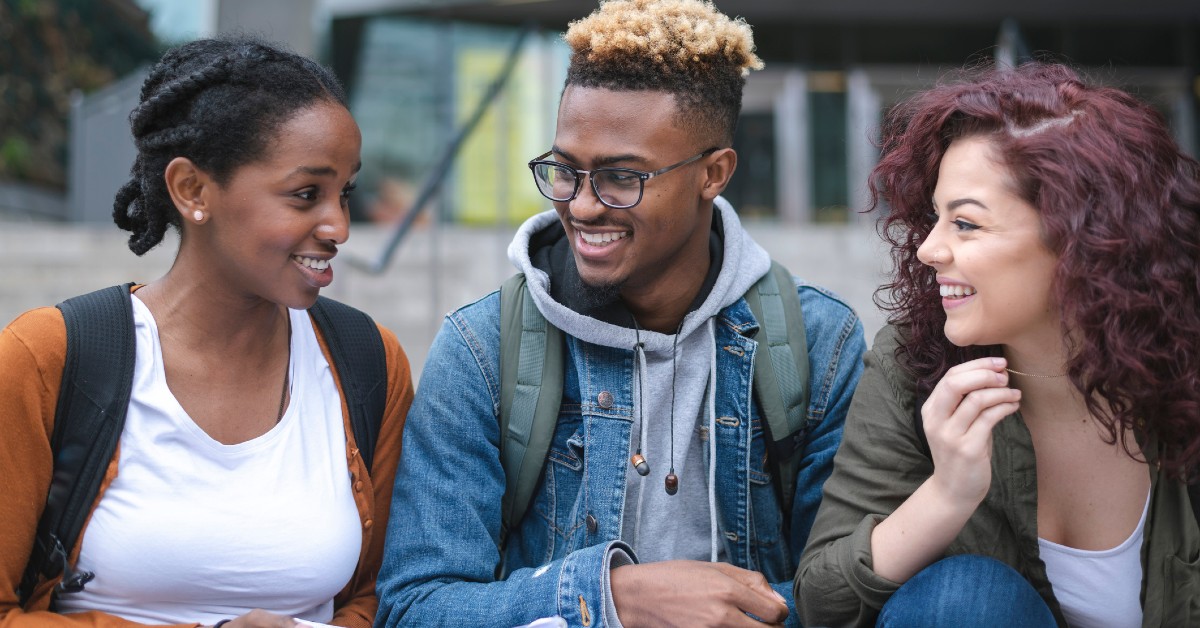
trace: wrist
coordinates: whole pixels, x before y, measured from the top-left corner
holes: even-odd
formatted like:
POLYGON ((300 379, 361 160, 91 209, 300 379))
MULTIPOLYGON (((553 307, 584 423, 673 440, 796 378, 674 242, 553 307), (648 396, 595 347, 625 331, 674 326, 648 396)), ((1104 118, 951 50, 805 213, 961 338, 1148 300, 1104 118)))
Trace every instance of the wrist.
POLYGON ((949 478, 945 472, 939 474, 936 468, 934 472, 916 491, 927 494, 925 498, 936 511, 944 516, 952 518, 960 518, 964 521, 969 518, 983 501, 990 487, 986 487, 981 491, 975 491, 965 494, 961 491, 956 491, 956 478, 949 478))
POLYGON ((629 602, 631 592, 636 591, 637 585, 632 581, 636 580, 637 570, 631 568, 637 565, 613 565, 610 570, 609 577, 609 584, 614 607, 622 623, 628 623, 630 619, 629 615, 631 612, 629 602))

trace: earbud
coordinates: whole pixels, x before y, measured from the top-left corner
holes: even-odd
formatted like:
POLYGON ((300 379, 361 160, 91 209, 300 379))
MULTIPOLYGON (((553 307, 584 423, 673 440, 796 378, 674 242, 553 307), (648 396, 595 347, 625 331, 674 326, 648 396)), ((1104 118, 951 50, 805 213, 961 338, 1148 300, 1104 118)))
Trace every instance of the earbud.
POLYGON ((673 471, 665 477, 665 489, 668 495, 674 495, 678 492, 679 480, 678 476, 673 471))
POLYGON ((649 466, 644 457, 639 453, 635 453, 631 458, 631 463, 639 475, 644 477, 648 475, 650 471, 649 466))

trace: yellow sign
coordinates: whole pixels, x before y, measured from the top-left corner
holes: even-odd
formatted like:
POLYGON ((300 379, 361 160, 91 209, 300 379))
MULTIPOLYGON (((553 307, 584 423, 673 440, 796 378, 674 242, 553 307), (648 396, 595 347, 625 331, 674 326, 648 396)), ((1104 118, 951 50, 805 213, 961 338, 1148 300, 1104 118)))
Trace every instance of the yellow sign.
MULTIPOLYGON (((524 51, 509 81, 463 146, 456 162, 454 207, 456 223, 477 225, 516 224, 535 213, 551 208, 550 204, 536 189, 526 162, 546 151, 551 141, 558 87, 545 85, 539 70, 541 51, 534 47, 524 51)), ((458 51, 456 62, 457 123, 461 125, 466 123, 504 66, 505 54, 499 48, 463 48, 458 51)))

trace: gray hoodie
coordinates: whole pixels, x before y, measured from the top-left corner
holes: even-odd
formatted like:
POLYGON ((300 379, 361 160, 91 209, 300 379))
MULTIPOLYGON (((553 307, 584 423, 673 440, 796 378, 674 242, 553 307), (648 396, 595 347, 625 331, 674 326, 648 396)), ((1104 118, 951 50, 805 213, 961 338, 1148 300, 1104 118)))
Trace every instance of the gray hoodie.
MULTIPOLYGON (((582 314, 552 297, 551 276, 531 258, 531 239, 560 222, 554 210, 534 216, 522 225, 508 249, 509 260, 525 275, 532 298, 547 321, 572 336, 592 344, 636 351, 638 363, 635 402, 635 423, 630 445, 630 456, 640 448, 651 469, 647 477, 627 472, 621 539, 633 547, 641 563, 673 559, 720 560, 713 477, 715 455, 710 451, 705 465, 704 448, 715 445, 703 435, 713 432, 716 370, 714 315, 736 301, 770 269, 770 256, 744 231, 734 210, 722 197, 715 200, 718 239, 714 237, 721 263, 708 294, 683 318, 677 334, 666 334, 615 324, 582 314), (674 497, 665 493, 663 481, 672 465, 679 480, 679 491, 674 497)), ((578 277, 556 278, 560 282, 578 277)))

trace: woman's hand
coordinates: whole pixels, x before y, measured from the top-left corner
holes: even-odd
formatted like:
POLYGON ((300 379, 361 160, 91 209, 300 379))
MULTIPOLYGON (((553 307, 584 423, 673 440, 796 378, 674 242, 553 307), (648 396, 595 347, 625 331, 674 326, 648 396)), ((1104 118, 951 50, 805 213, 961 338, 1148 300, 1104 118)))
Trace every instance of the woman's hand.
POLYGON ((871 542, 873 568, 878 575, 897 583, 903 583, 941 556, 985 497, 991 485, 992 428, 1003 418, 1018 410, 1021 392, 1007 387, 1006 361, 1002 358, 981 358, 951 368, 934 388, 928 400, 921 408, 923 423, 934 465, 933 475, 872 531, 871 542))
POLYGON ((924 428, 934 464, 934 472, 931 480, 942 497, 973 512, 986 495, 991 483, 992 428, 1002 419, 1018 410, 1021 391, 1007 387, 1008 377, 1004 358, 981 358, 952 367, 937 384, 921 409, 924 428))
POLYGON ((290 617, 276 614, 260 609, 256 609, 246 614, 221 624, 221 628, 297 628, 301 625, 290 617))

